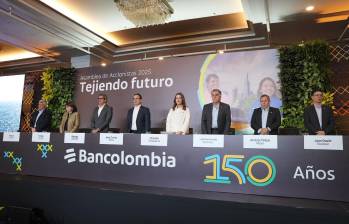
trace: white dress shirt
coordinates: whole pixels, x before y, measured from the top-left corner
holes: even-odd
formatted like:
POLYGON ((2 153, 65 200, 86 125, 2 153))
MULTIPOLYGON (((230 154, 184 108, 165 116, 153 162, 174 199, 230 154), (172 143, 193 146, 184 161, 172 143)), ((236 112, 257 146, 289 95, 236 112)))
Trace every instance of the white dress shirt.
POLYGON ((213 104, 212 115, 212 128, 218 128, 218 120, 219 108, 219 104, 213 104))
POLYGON ((105 104, 101 106, 98 106, 98 117, 99 117, 101 112, 103 109, 105 105, 105 104))
POLYGON ((261 116, 262 124, 262 128, 258 130, 259 135, 261 133, 261 129, 263 128, 267 128, 269 132, 270 131, 272 130, 268 127, 267 126, 267 122, 269 111, 269 107, 267 108, 261 108, 262 112, 261 116))
POLYGON ((140 109, 141 105, 137 105, 139 106, 134 106, 132 117, 132 121, 131 130, 136 131, 137 129, 137 124, 136 124, 138 113, 140 109))
POLYGON ((185 134, 189 133, 190 113, 189 109, 187 106, 185 111, 182 107, 176 107, 174 111, 171 107, 167 116, 166 125, 166 132, 182 132, 185 134))
POLYGON ((321 105, 314 104, 314 108, 315 108, 318 119, 319 120, 320 128, 322 128, 322 105, 320 104, 321 105))
POLYGON ((42 114, 44 110, 43 108, 43 110, 39 110, 38 113, 38 115, 37 116, 34 124, 34 128, 36 128, 36 124, 39 118, 42 114))
POLYGON ((269 110, 269 108, 265 108, 264 110, 262 107, 262 128, 267 128, 266 124, 267 126, 267 121, 269 110))

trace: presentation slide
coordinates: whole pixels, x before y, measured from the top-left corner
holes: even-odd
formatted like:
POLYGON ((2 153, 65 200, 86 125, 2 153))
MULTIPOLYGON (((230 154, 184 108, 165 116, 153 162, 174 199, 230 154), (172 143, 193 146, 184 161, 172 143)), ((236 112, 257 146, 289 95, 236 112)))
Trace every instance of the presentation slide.
POLYGON ((20 123, 22 103, 23 91, 25 75, 14 75, 12 76, 4 76, 0 77, 0 132, 5 132, 18 131, 20 127, 20 123))

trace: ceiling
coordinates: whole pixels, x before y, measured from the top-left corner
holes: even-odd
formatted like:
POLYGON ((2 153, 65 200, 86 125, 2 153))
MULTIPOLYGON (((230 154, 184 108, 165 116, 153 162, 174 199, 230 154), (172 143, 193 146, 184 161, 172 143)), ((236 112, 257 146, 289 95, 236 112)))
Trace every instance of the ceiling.
MULTIPOLYGON (((322 17, 333 16, 327 14, 342 13, 343 17, 337 19, 341 20, 345 20, 349 15, 349 1, 345 0, 268 0, 267 3, 269 13, 270 21, 271 23, 275 23, 286 22, 292 20, 302 20, 308 17, 322 17), (305 8, 310 5, 314 5, 314 10, 309 13, 305 11, 305 8)), ((246 1, 242 1, 244 10, 247 13, 246 18, 254 23, 265 23, 266 19, 265 12, 264 10, 257 10, 265 7, 265 1, 261 0, 248 0, 246 1)))
POLYGON ((137 28, 122 15, 113 0, 15 0, 0 0, 0 73, 10 71, 15 72, 23 65, 24 70, 30 63, 42 66, 46 63, 60 63, 69 64, 72 57, 89 55, 96 64, 103 62, 110 63, 137 60, 152 59, 161 56, 167 57, 209 53, 213 53, 221 49, 229 51, 274 47, 280 45, 312 39, 325 39, 329 41, 347 41, 349 37, 348 25, 349 9, 349 1, 337 0, 189 0, 168 0, 174 11, 167 23, 159 25, 137 28), (314 5, 314 11, 306 12, 305 7, 314 5))
POLYGON ((0 42, 0 62, 11 61, 15 60, 31 58, 40 57, 40 55, 34 53, 23 49, 21 48, 15 47, 15 46, 0 42))
MULTIPOLYGON (((111 37, 107 34, 117 31, 135 28, 135 26, 123 16, 116 6, 113 0, 95 1, 97 0, 54 0, 56 1, 48 0, 39 0, 43 3, 55 10, 70 18, 88 29, 97 31, 101 35, 115 44, 119 45, 119 42, 117 38, 111 37)), ((171 23, 172 22, 220 15, 243 12, 242 5, 240 0, 180 0, 172 0, 168 2, 175 11, 167 22, 171 23), (192 12, 194 8, 196 12, 192 12)))

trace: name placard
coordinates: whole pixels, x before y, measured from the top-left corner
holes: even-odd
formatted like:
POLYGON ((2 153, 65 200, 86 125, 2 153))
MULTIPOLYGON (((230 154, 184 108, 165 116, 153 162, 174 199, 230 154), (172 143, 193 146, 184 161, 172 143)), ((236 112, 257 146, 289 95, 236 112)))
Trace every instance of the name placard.
POLYGON ((20 138, 20 132, 4 132, 3 135, 3 142, 19 142, 20 138))
POLYGON ((213 135, 199 134, 195 134, 197 135, 193 135, 193 147, 197 147, 214 148, 223 148, 224 146, 224 135, 213 135))
POLYGON ((167 134, 141 134, 141 145, 148 146, 167 146, 168 136, 167 134))
POLYGON ((265 149, 276 149, 278 148, 278 144, 277 137, 276 135, 244 135, 243 138, 243 148, 265 149))
POLYGON ((114 145, 123 145, 123 134, 121 133, 100 133, 99 144, 114 145))
POLYGON ((309 136, 304 136, 304 149, 326 150, 343 150, 343 137, 341 136, 323 136, 311 135, 307 135, 309 136))
POLYGON ((64 143, 83 144, 85 143, 85 133, 65 133, 64 138, 64 143))
POLYGON ((46 132, 36 132, 32 133, 32 142, 48 142, 46 143, 50 142, 50 133, 46 132))

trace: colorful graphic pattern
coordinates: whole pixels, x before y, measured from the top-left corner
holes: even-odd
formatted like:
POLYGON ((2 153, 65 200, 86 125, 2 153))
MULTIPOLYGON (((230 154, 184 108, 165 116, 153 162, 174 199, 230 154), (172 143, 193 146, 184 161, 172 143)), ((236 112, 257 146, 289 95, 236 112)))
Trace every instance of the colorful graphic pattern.
POLYGON ((42 159, 46 159, 47 157, 48 152, 53 152, 53 145, 49 144, 37 144, 37 151, 41 152, 41 157, 42 159))
POLYGON ((232 163, 238 163, 242 164, 243 160, 246 157, 243 155, 224 155, 222 165, 221 167, 221 155, 217 154, 206 156, 203 162, 205 165, 213 163, 213 175, 209 175, 205 177, 204 182, 209 183, 231 184, 232 182, 228 176, 221 176, 221 170, 233 174, 237 181, 240 185, 244 184, 248 181, 250 183, 255 186, 263 187, 271 184, 274 180, 276 176, 276 168, 274 162, 269 158, 265 156, 259 155, 254 156, 249 159, 246 163, 244 167, 244 173, 236 166, 232 163), (263 164, 267 168, 268 172, 266 176, 262 178, 256 177, 253 173, 253 167, 258 163, 263 164))
POLYGON ((200 73, 199 85, 198 94, 200 106, 202 107, 209 102, 205 102, 204 89, 205 91, 205 77, 207 70, 208 67, 211 62, 216 58, 217 54, 209 54, 206 59, 201 68, 200 73))
POLYGON ((12 164, 16 167, 16 171, 22 171, 22 157, 16 156, 14 153, 14 151, 4 151, 3 156, 4 159, 9 159, 11 161, 12 159, 12 164))

